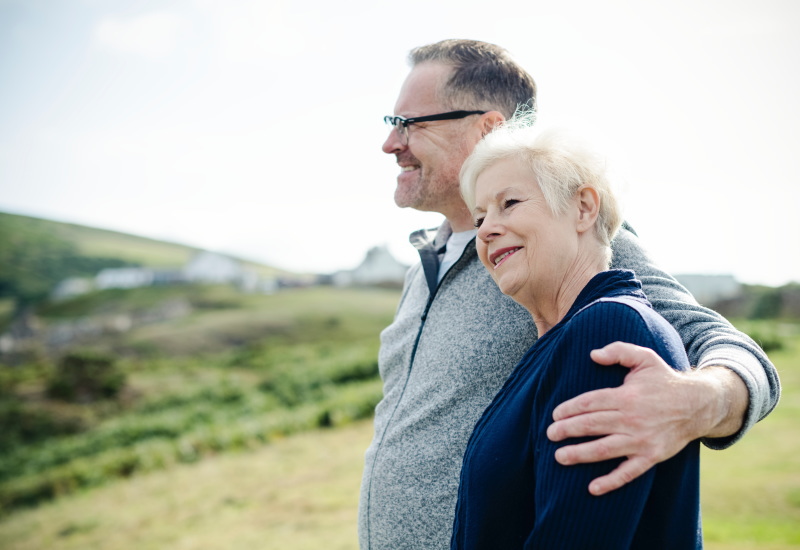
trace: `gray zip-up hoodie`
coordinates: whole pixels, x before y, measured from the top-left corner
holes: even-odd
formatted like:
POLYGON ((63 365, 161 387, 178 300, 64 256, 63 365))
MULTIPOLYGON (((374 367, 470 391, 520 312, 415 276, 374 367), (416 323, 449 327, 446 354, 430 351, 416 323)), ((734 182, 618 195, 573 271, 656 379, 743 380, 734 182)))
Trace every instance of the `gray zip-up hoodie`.
MULTIPOLYGON (((437 286, 434 262, 427 262, 446 242, 451 231, 446 221, 432 240, 432 231, 414 232, 411 239, 424 261, 409 270, 394 322, 382 332, 379 366, 384 385, 384 397, 375 410, 375 436, 366 453, 359 510, 359 541, 362 549, 448 548, 450 542, 462 457, 474 425, 521 357, 536 339, 536 328, 527 310, 501 293, 478 258, 472 242, 437 286)), ((656 268, 629 228, 623 228, 614 240, 612 267, 634 270, 654 308, 678 329, 693 366, 724 365, 736 371, 746 383, 751 398, 743 428, 732 437, 704 442, 713 449, 730 446, 778 403, 780 388, 776 370, 759 347, 715 312, 699 306, 690 294, 670 276, 656 268)))

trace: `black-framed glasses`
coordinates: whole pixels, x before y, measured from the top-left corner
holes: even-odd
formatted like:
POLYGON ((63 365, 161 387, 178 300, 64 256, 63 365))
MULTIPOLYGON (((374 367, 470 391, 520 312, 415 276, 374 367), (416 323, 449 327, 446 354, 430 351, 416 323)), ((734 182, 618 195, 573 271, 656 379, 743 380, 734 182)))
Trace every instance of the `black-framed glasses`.
POLYGON ((461 119, 473 115, 480 115, 486 113, 486 111, 474 110, 470 111, 466 110, 459 110, 449 112, 431 115, 417 117, 407 118, 400 116, 384 116, 384 122, 394 128, 398 133, 404 146, 408 144, 408 126, 415 123, 437 121, 461 119))

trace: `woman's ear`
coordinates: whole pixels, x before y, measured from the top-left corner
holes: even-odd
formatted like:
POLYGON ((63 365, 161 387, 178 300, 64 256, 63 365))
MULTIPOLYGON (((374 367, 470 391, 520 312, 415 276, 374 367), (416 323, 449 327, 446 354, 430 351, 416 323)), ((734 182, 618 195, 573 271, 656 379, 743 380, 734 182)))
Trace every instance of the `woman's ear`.
POLYGON ((583 186, 576 192, 576 200, 578 209, 577 228, 578 232, 582 233, 593 227, 599 214, 600 202, 599 194, 595 188, 587 186, 583 186))

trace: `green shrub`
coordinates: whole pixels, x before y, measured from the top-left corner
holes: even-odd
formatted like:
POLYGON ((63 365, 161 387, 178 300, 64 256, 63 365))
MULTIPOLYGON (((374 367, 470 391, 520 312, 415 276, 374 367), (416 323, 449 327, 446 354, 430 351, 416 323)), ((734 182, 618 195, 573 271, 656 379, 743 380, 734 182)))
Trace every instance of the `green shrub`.
POLYGON ((295 406, 301 403, 319 400, 329 393, 331 386, 372 379, 378 377, 377 351, 373 342, 339 348, 321 341, 315 345, 290 348, 280 351, 274 351, 267 357, 268 372, 259 385, 259 389, 276 397, 285 406, 295 406))
POLYGON ((129 448, 151 440, 176 440, 188 433, 200 431, 210 426, 233 426, 244 418, 262 415, 279 407, 277 399, 253 389, 247 394, 229 384, 222 384, 213 390, 209 389, 185 396, 187 399, 167 402, 175 407, 162 407, 163 403, 155 403, 141 411, 105 421, 93 430, 72 436, 11 449, 5 454, 0 454, 0 482, 20 475, 46 471, 78 459, 94 457, 119 448, 129 448))
POLYGON ((63 356, 47 385, 47 392, 50 397, 72 402, 89 402, 116 397, 125 385, 126 378, 125 374, 117 365, 114 357, 103 352, 88 349, 72 351, 63 356))
POLYGON ((757 330, 753 330, 748 335, 767 353, 784 349, 785 345, 783 338, 774 332, 764 332, 757 330))
POLYGON ((30 404, 25 403, 15 398, 0 399, 0 455, 6 454, 21 445, 30 445, 53 437, 80 433, 92 426, 93 422, 90 414, 79 411, 60 411, 56 412, 30 404))
POLYGON ((780 289, 774 288, 765 288, 758 296, 750 316, 751 319, 774 319, 779 317, 781 313, 782 303, 782 298, 780 289))
POLYGON ((18 380, 12 368, 5 368, 0 365, 0 399, 14 395, 18 382, 18 380))
POLYGON ((132 443, 122 433, 116 445, 106 447, 95 453, 81 455, 92 447, 91 434, 80 436, 73 447, 62 442, 44 445, 17 456, 12 460, 0 461, 4 471, 0 481, 0 515, 14 508, 30 505, 84 488, 98 485, 122 477, 128 477, 137 473, 167 467, 176 463, 192 463, 207 455, 258 447, 276 438, 307 430, 338 426, 371 415, 382 394, 380 380, 373 379, 338 385, 327 397, 292 408, 277 409, 256 415, 244 414, 211 416, 204 422, 190 428, 174 425, 175 431, 151 432, 152 438, 132 443))

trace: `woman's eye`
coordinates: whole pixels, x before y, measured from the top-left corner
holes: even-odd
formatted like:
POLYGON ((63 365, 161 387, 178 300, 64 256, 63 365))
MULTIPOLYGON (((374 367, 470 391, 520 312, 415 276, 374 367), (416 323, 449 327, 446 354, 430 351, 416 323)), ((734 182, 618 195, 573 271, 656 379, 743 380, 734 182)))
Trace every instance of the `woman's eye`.
POLYGON ((477 218, 474 223, 474 225, 476 228, 480 228, 483 222, 483 219, 485 218, 477 218))
POLYGON ((515 199, 506 199, 503 203, 503 208, 508 208, 520 202, 519 200, 515 199))

